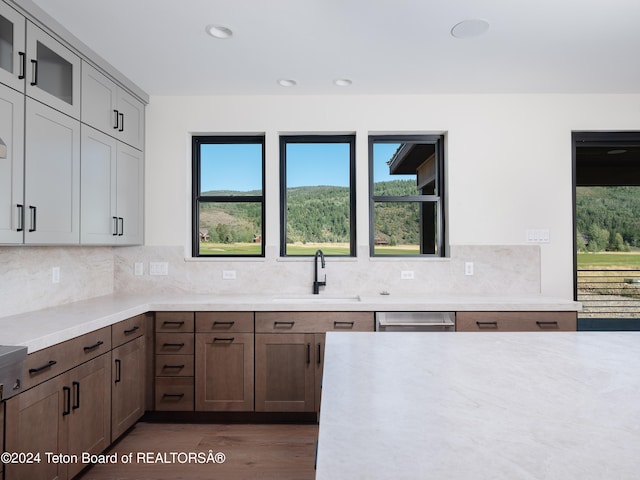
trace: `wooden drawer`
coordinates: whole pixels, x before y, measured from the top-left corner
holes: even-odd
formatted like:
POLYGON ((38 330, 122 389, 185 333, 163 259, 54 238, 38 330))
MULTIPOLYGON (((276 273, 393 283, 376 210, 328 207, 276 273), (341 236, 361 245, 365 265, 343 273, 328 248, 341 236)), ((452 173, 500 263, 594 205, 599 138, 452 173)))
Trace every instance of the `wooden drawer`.
POLYGON ((194 382, 193 377, 157 377, 155 380, 155 409, 159 411, 193 411, 194 407, 194 382))
POLYGON ((520 331, 575 331, 577 327, 577 312, 456 312, 456 331, 466 332, 491 331, 515 332, 520 331))
POLYGON ((129 341, 144 335, 145 331, 146 315, 144 314, 143 314, 130 318, 112 325, 111 329, 112 337, 112 348, 115 348, 129 341))
POLYGON ((156 333, 155 340, 155 354, 186 355, 193 355, 194 351, 194 343, 195 341, 193 333, 156 333))
POLYGON ((27 389, 73 368, 78 365, 110 351, 111 347, 111 326, 103 328, 27 355, 23 372, 23 389, 27 389))
POLYGON ((172 332, 176 333, 181 332, 194 332, 194 312, 155 312, 155 332, 172 332))
POLYGON ((235 332, 250 333, 254 331, 254 316, 253 312, 196 312, 196 332, 200 333, 231 332, 235 332))
POLYGON ((194 377, 194 355, 156 355, 155 360, 155 377, 194 377))
POLYGON ((330 331, 374 331, 374 316, 372 312, 256 312, 255 328, 257 333, 322 333, 330 331))

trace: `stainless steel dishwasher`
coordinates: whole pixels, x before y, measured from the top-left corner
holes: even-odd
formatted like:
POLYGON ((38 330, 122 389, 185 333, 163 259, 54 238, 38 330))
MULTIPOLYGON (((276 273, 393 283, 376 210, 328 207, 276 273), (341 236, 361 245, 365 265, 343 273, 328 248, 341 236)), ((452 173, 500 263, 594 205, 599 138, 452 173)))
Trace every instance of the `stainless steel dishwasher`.
POLYGON ((402 312, 375 312, 375 319, 376 331, 383 332, 455 332, 455 312, 402 312))

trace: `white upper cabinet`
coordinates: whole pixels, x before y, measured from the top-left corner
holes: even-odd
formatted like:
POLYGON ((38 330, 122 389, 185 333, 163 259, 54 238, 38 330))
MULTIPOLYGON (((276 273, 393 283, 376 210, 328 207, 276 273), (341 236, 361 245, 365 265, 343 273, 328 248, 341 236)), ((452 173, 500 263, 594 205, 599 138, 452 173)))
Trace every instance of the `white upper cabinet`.
POLYGON ((80 122, 32 99, 26 99, 25 165, 25 244, 78 244, 80 237, 80 122))
POLYGON ((0 85, 0 244, 21 244, 23 240, 24 207, 23 200, 24 128, 24 95, 4 85, 0 85))
POLYGON ((82 104, 81 121, 138 149, 142 149, 144 144, 144 104, 131 95, 86 62, 82 62, 82 104))
POLYGON ((80 101, 81 59, 71 51, 31 22, 27 22, 26 89, 26 94, 31 97, 64 113, 78 119, 80 118, 80 101))
POLYGON ((0 2, 0 82, 24 93, 26 60, 25 39, 25 26, 26 20, 22 15, 3 2, 0 2))

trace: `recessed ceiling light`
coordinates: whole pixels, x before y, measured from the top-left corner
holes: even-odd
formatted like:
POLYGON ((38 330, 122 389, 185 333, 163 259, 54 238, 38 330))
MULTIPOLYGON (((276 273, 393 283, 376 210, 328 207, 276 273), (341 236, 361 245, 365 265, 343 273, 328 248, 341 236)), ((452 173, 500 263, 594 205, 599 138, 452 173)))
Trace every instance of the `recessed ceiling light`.
POLYGON ((470 19, 468 20, 464 20, 453 26, 451 30, 451 35, 456 38, 468 38, 477 37, 485 33, 489 28, 489 24, 487 21, 480 19, 470 19))
POLYGON ((215 38, 220 39, 225 39, 229 38, 233 36, 232 30, 226 27, 218 25, 207 25, 205 29, 208 34, 215 38))
POLYGON ((283 87, 292 87, 297 85, 297 83, 295 80, 291 79, 282 78, 277 81, 278 84, 283 87))
POLYGON ((353 82, 352 81, 352 80, 345 78, 340 78, 342 79, 338 79, 334 80, 334 83, 336 86, 343 87, 351 86, 353 82))
POLYGON ((614 149, 609 151, 606 153, 613 155, 626 153, 628 151, 624 149, 614 149))

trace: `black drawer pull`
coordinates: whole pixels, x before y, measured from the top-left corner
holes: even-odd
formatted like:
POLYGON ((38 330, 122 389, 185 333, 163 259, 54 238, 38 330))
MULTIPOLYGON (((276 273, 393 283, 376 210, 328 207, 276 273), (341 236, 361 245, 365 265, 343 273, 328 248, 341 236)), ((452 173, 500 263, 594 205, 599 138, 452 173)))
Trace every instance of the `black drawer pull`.
POLYGON ((180 365, 168 365, 164 364, 162 368, 165 369, 182 369, 186 366, 184 364, 180 365))
POLYGON ((334 328, 353 328, 354 324, 354 322, 352 321, 334 321, 334 328))
POLYGON ((235 323, 235 321, 214 321, 213 324, 214 329, 217 326, 225 326, 229 328, 233 326, 235 323))
POLYGON ((216 342, 227 342, 231 343, 234 342, 235 338, 236 337, 227 337, 229 338, 221 337, 215 337, 213 341, 216 342))
POLYGON ((293 321, 275 321, 274 324, 274 328, 282 327, 291 328, 294 326, 295 322, 293 321))
POLYGON ((321 355, 321 345, 319 342, 317 345, 317 364, 320 365, 322 364, 321 355))
POLYGON ((176 394, 165 393, 164 395, 163 393, 163 398, 182 398, 186 395, 184 393, 180 393, 176 394))
POLYGON ((121 360, 119 359, 115 359, 116 369, 116 377, 114 381, 114 383, 118 383, 121 382, 121 360))
POLYGON ((102 345, 103 345, 104 342, 102 341, 98 341, 94 344, 89 346, 83 347, 83 349, 85 353, 95 349, 102 345))
POLYGON ((129 329, 125 329, 123 333, 126 335, 136 332, 140 327, 136 325, 129 329))
POLYGON ((65 386, 63 388, 64 397, 63 402, 63 410, 62 415, 65 416, 70 414, 71 412, 71 390, 69 387, 65 386))
POLYGON ((170 348, 181 348, 185 346, 185 345, 184 341, 183 343, 163 343, 163 347, 170 348))
POLYGON ((47 369, 56 364, 57 362, 53 360, 51 360, 46 364, 36 368, 30 368, 29 370, 29 374, 35 374, 47 369))
POLYGON ((186 323, 183 321, 163 321, 163 326, 175 326, 180 327, 184 325, 186 323))
POLYGON ((558 326, 558 322, 556 321, 536 321, 536 324, 540 327, 558 326))
POLYGON ((76 381, 73 381, 72 383, 75 393, 75 398, 72 407, 73 410, 78 409, 80 406, 80 383, 76 381))
POLYGON ((310 343, 307 343, 307 359, 306 363, 309 364, 311 363, 311 347, 310 343))
POLYGON ((476 321, 476 325, 481 328, 484 327, 488 327, 497 328, 497 321, 476 321))

